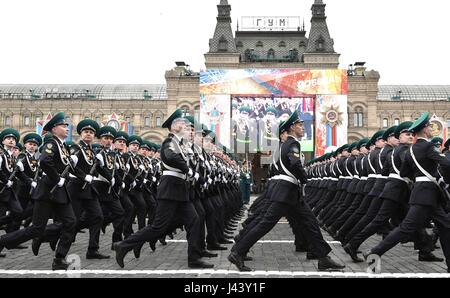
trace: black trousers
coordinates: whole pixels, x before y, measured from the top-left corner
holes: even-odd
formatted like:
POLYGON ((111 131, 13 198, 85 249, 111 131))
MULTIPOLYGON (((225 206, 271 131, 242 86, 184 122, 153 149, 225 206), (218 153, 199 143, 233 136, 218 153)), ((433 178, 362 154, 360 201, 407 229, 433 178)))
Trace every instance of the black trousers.
POLYGON ((366 213, 350 231, 346 236, 346 238, 350 240, 356 235, 364 229, 377 215, 382 205, 384 200, 382 198, 378 197, 373 197, 373 198, 366 213))
POLYGON ((336 231, 337 231, 343 226, 346 221, 359 207, 364 196, 363 194, 348 194, 351 195, 351 201, 352 199, 350 206, 345 210, 343 212, 331 225, 332 228, 336 231))
POLYGON ((11 190, 5 190, 5 192, 10 192, 9 198, 8 201, 4 201, 0 202, 0 225, 7 225, 6 230, 6 232, 10 232, 14 231, 14 226, 12 223, 16 221, 20 221, 22 217, 23 209, 20 203, 12 192, 11 190), (9 215, 5 215, 8 210, 10 213, 9 215))
POLYGON ((431 217, 436 224, 440 234, 440 239, 441 245, 447 264, 448 268, 450 268, 450 216, 444 210, 442 206, 432 207, 433 206, 411 205, 409 210, 405 218, 399 226, 395 229, 383 240, 375 247, 371 249, 371 253, 381 256, 400 242, 405 242, 412 238, 416 232, 424 228, 431 217))
POLYGON ((145 201, 143 196, 142 189, 134 189, 129 192, 129 196, 130 200, 134 206, 133 219, 137 216, 138 226, 139 230, 145 227, 145 223, 147 211, 147 205, 145 201))
POLYGON ((34 205, 33 220, 33 224, 29 227, 5 235, 0 238, 0 244, 9 249, 37 237, 42 237, 46 230, 47 222, 53 212, 61 223, 60 234, 60 239, 56 251, 56 257, 62 258, 66 256, 71 246, 74 234, 75 234, 76 218, 71 204, 59 204, 46 201, 35 201, 34 205))
POLYGON ((195 198, 196 194, 191 192, 191 196, 193 196, 191 200, 193 204, 198 216, 199 226, 199 232, 197 242, 198 242, 198 246, 201 251, 204 251, 206 246, 205 239, 206 230, 205 229, 205 210, 200 199, 196 197, 195 198))
POLYGON ((346 221, 339 231, 339 235, 345 239, 347 241, 349 240, 346 236, 350 231, 359 221, 367 212, 373 197, 370 196, 366 194, 362 200, 360 205, 359 206, 355 211, 346 221))
POLYGON ((330 226, 336 222, 337 218, 341 215, 350 207, 354 197, 354 194, 346 192, 344 194, 345 196, 341 203, 336 209, 332 215, 326 220, 324 220, 325 227, 326 226, 330 226))
POLYGON ((130 235, 134 233, 133 230, 133 223, 135 214, 134 213, 134 206, 129 197, 128 193, 124 190, 123 190, 120 195, 120 202, 125 212, 123 226, 124 226, 123 231, 123 235, 125 239, 130 235))
POLYGON ((207 233, 206 238, 206 242, 211 245, 219 243, 216 234, 218 233, 217 228, 216 219, 217 213, 208 197, 206 197, 202 199, 202 204, 204 208, 205 212, 205 220, 207 233))
POLYGON ((245 255, 253 245, 273 228, 283 216, 292 217, 302 227, 302 233, 311 247, 313 252, 320 258, 326 256, 331 250, 330 246, 325 242, 322 235, 317 221, 308 205, 304 201, 300 200, 292 205, 278 202, 271 202, 261 221, 246 234, 234 245, 232 250, 241 255, 245 255))
POLYGON ((155 218, 151 226, 148 226, 131 235, 123 241, 118 244, 126 250, 130 250, 143 243, 149 241, 156 241, 168 232, 172 222, 175 219, 181 219, 186 229, 188 245, 188 260, 193 261, 201 258, 201 252, 197 241, 200 229, 199 225, 198 216, 192 203, 193 202, 183 202, 167 200, 158 200, 157 203, 155 218))
POLYGON ((90 229, 89 230, 89 240, 88 251, 95 251, 99 249, 99 244, 100 232, 104 219, 101 207, 99 201, 96 199, 80 199, 75 195, 71 194, 73 210, 77 220, 76 232, 86 228, 90 229))
POLYGON ((100 203, 104 217, 104 221, 103 225, 107 225, 111 222, 113 226, 112 243, 122 241, 123 226, 124 220, 124 216, 125 212, 119 200, 113 200, 111 201, 101 201, 100 203))

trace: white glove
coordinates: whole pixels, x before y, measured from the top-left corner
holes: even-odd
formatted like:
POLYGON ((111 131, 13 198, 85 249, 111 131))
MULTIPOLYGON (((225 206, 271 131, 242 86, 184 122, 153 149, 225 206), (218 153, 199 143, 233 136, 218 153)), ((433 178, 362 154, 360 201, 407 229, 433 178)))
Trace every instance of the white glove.
POLYGON ((99 153, 96 155, 97 160, 98 159, 100 163, 101 168, 102 167, 104 167, 104 162, 103 155, 99 153))
POLYGON ((131 183, 131 188, 134 188, 136 185, 136 181, 133 181, 132 185, 131 183))
POLYGON ((143 165, 139 165, 139 170, 140 168, 143 172, 145 169, 145 167, 143 165))
POLYGON ((205 190, 208 186, 208 183, 205 182, 203 186, 204 189, 205 187, 205 190))
POLYGON ((86 175, 84 180, 90 184, 92 182, 93 178, 91 175, 86 175))
POLYGON ((199 173, 196 172, 194 176, 195 181, 197 181, 198 180, 200 176, 199 173))
POLYGON ((126 186, 124 182, 122 182, 121 188, 124 189, 125 189, 125 185, 126 186))
POLYGON ((6 186, 8 188, 9 188, 13 185, 13 181, 9 180, 8 179, 6 186))
POLYGON ((130 170, 130 166, 127 162, 126 167, 127 168, 125 169, 130 170))
POLYGON ((60 179, 57 185, 59 186, 57 187, 62 187, 63 186, 65 182, 65 178, 60 178, 60 179))
POLYGON ((37 182, 33 181, 31 182, 31 186, 33 189, 37 187, 37 182))
POLYGON ((116 168, 118 169, 120 166, 118 162, 116 162, 115 165, 116 168))
POLYGON ((110 184, 112 188, 115 184, 115 179, 114 176, 111 180, 110 184))
POLYGON ((192 169, 189 169, 188 176, 191 177, 193 176, 193 173, 192 169))
POLYGON ((76 167, 76 166, 78 162, 78 157, 75 155, 71 155, 70 158, 72 161, 73 166, 76 167))
POLYGON ((18 167, 21 173, 22 172, 24 171, 24 166, 22 162, 23 161, 18 161, 16 164, 17 168, 18 167))
POLYGON ((208 184, 212 184, 213 180, 209 177, 208 178, 208 184))
POLYGON ((152 181, 155 182, 157 181, 156 177, 152 177, 152 181))
POLYGON ((148 181, 148 180, 144 178, 143 182, 145 185, 148 181))

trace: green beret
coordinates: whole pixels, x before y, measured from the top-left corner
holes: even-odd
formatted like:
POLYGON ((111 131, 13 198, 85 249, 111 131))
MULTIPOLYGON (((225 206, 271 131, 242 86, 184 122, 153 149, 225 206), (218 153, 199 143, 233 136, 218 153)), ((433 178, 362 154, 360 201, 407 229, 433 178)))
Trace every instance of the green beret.
POLYGON ((296 109, 289 118, 285 121, 284 126, 284 130, 288 131, 290 127, 291 126, 299 122, 303 123, 304 121, 299 118, 298 112, 296 109))
POLYGON ((409 129, 411 131, 415 133, 418 132, 427 126, 429 122, 430 117, 430 113, 429 112, 425 112, 417 119, 409 129))
MULTIPOLYGON (((377 140, 382 139, 385 132, 385 130, 381 130, 377 132, 372 136, 371 140, 370 138, 370 143, 369 148, 370 146, 370 145, 374 145, 375 144, 377 140)), ((367 144, 366 147, 368 147, 367 144)))
POLYGON ((431 144, 432 143, 435 145, 440 147, 442 145, 443 141, 444 140, 440 137, 435 137, 431 140, 431 144))
POLYGON ((152 147, 151 142, 144 140, 143 140, 141 144, 140 148, 144 148, 148 150, 151 150, 152 147))
POLYGON ((67 125, 69 124, 65 122, 65 114, 62 112, 60 112, 55 115, 47 122, 43 128, 44 131, 51 132, 52 128, 53 128, 58 125, 67 125))
POLYGON ((183 111, 181 109, 177 109, 162 125, 162 128, 166 128, 170 130, 172 124, 174 120, 178 119, 183 118, 183 111))
POLYGON ((75 145, 77 144, 73 141, 67 141, 65 142, 66 144, 70 149, 70 147, 75 145))
POLYGON ((286 121, 281 121, 279 125, 279 138, 286 130, 286 121))
POLYGON ((404 122, 398 125, 395 131, 395 136, 398 140, 399 138, 401 133, 406 132, 410 132, 409 128, 412 126, 413 122, 409 121, 405 122, 404 122))
POLYGON ((350 144, 346 144, 344 145, 340 148, 341 152, 345 151, 350 152, 349 148, 350 146, 350 144))
POLYGON ((104 126, 100 128, 97 133, 97 137, 100 138, 104 136, 109 136, 113 138, 114 139, 116 137, 117 133, 116 129, 114 127, 108 126, 104 126))
POLYGON ((134 143, 140 145, 141 145, 143 141, 142 138, 136 135, 133 135, 129 137, 127 142, 127 146, 129 146, 129 145, 134 143))
POLYGON ((16 148, 20 151, 24 150, 23 149, 23 145, 19 142, 17 142, 15 146, 15 148, 16 148))
POLYGON ((193 126, 195 125, 195 120, 193 116, 185 116, 187 117, 183 117, 188 121, 189 121, 190 125, 193 126))
POLYGON ((383 137, 383 140, 387 141, 389 137, 394 136, 395 136, 395 131, 397 127, 398 126, 393 126, 389 128, 383 133, 382 139, 383 137))
POLYGON ((277 118, 278 114, 277 108, 276 110, 274 107, 273 107, 268 107, 270 108, 266 109, 266 115, 267 113, 271 113, 274 114, 277 118))
POLYGON ((242 106, 239 108, 239 112, 242 113, 246 113, 250 114, 252 111, 252 109, 250 107, 246 106, 242 106))
POLYGON ((128 142, 129 136, 126 132, 122 131, 118 131, 116 134, 114 141, 114 142, 118 140, 122 140, 126 142, 128 142))
POLYGON ((3 141, 5 138, 9 137, 13 137, 16 141, 16 143, 19 142, 20 138, 20 135, 18 131, 12 128, 6 128, 6 129, 2 131, 0 135, 0 139, 3 141))
POLYGON ((358 140, 357 142, 355 142, 349 145, 351 146, 348 147, 348 151, 350 152, 354 150, 354 149, 359 150, 359 148, 357 148, 357 146, 359 142, 358 140))
POLYGON ((30 133, 26 135, 25 135, 23 139, 23 143, 25 144, 29 142, 35 143, 38 147, 41 146, 42 142, 43 141, 41 136, 35 133, 30 133))
POLYGON ((370 139, 368 138, 363 138, 363 139, 359 141, 357 145, 357 149, 359 150, 368 143, 370 142, 370 139))
POLYGON ((79 134, 84 130, 90 130, 94 132, 96 134, 100 129, 99 125, 96 121, 89 119, 85 119, 78 123, 77 128, 78 135, 79 134))

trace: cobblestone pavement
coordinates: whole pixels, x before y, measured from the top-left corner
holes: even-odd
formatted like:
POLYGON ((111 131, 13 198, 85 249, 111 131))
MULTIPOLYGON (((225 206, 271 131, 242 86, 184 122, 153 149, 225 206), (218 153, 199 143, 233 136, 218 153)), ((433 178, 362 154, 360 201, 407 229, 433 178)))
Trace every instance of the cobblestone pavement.
MULTIPOLYGON (((249 254, 255 260, 245 263, 256 271, 249 273, 239 273, 236 269, 227 259, 229 251, 221 251, 218 258, 209 259, 215 266, 213 270, 192 270, 187 267, 187 244, 185 240, 185 233, 179 230, 173 240, 168 240, 168 246, 163 246, 158 242, 156 251, 152 252, 147 244, 143 247, 140 259, 135 259, 132 251, 125 257, 125 268, 121 269, 114 259, 115 253, 110 250, 111 242, 112 226, 107 227, 106 234, 101 234, 101 243, 100 252, 111 255, 111 260, 87 260, 85 256, 88 242, 88 232, 79 234, 70 251, 70 255, 79 259, 79 271, 73 271, 69 274, 50 271, 53 257, 53 253, 47 243, 42 244, 39 257, 34 256, 31 250, 31 241, 26 243, 29 249, 5 251, 7 258, 0 258, 0 277, 12 278, 21 277, 109 277, 113 278, 142 277, 189 277, 214 278, 289 277, 313 277, 324 276, 343 277, 347 276, 360 277, 367 276, 365 263, 354 264, 344 251, 340 243, 333 240, 327 233, 323 232, 325 238, 333 249, 331 256, 347 266, 342 273, 324 273, 318 272, 317 261, 306 260, 306 253, 296 253, 293 241, 293 236, 290 228, 286 221, 281 220, 274 229, 258 242, 251 250, 249 254)), ((446 266, 444 262, 432 263, 418 262, 418 252, 414 251, 412 243, 398 245, 386 254, 381 261, 381 270, 383 274, 396 274, 407 277, 416 274, 425 274, 429 276, 450 277, 446 272, 446 266)), ((382 239, 376 234, 361 246, 361 251, 371 248, 382 239)), ((436 255, 443 257, 442 250, 438 248, 436 255)))

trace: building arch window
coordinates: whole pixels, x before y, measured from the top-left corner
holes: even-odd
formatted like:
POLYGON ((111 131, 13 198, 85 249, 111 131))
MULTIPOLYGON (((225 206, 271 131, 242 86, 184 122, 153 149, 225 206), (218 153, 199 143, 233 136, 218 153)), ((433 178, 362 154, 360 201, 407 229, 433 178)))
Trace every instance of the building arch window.
POLYGON ((218 51, 221 52, 227 52, 228 48, 228 41, 222 36, 219 41, 218 47, 218 51))
POLYGON ((149 116, 145 116, 147 117, 144 117, 144 126, 149 127, 151 124, 151 118, 149 116))
POLYGON ((161 117, 156 117, 156 125, 157 127, 161 127, 161 123, 162 119, 161 117))
POLYGON ((269 49, 267 54, 267 58, 270 60, 276 59, 275 58, 275 51, 273 49, 269 49))
POLYGON ((282 41, 280 41, 279 45, 280 49, 282 47, 286 47, 286 42, 282 41))
POLYGON ((354 115, 354 127, 363 127, 364 125, 364 116, 363 109, 361 107, 357 107, 355 110, 354 115))
POLYGON ((399 118, 395 118, 394 121, 394 125, 397 126, 400 124, 400 119, 399 118))
POLYGON ((389 124, 388 118, 383 118, 382 121, 382 128, 387 128, 389 124))
POLYGON ((23 121, 24 119, 24 126, 29 127, 31 123, 31 120, 29 115, 25 115, 23 121))
POLYGON ((9 126, 8 127, 12 125, 12 117, 10 116, 6 116, 5 119, 5 126, 9 126))
POLYGON ((262 41, 258 41, 256 44, 256 47, 263 47, 263 42, 262 41))

